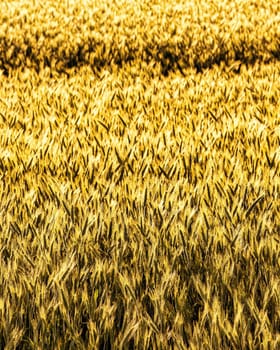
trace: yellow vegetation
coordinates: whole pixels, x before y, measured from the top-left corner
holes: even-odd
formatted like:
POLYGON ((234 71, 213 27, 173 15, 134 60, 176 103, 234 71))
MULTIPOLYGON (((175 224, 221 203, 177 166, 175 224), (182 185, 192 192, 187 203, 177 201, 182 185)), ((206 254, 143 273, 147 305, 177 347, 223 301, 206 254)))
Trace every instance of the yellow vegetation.
POLYGON ((185 1, 81 1, 63 1, 20 1, 0 2, 0 345, 0 349, 265 349, 280 348, 280 256, 280 122, 279 1, 192 1, 187 6, 185 1))

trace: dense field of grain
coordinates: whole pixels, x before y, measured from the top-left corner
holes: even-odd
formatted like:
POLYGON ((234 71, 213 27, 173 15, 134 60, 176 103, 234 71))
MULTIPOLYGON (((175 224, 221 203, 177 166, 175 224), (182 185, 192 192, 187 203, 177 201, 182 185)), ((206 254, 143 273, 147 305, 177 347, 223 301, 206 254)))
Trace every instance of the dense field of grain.
POLYGON ((21 1, 0 1, 0 350, 65 349, 215 349, 280 349, 280 32, 280 1, 153 0, 149 1, 21 1))

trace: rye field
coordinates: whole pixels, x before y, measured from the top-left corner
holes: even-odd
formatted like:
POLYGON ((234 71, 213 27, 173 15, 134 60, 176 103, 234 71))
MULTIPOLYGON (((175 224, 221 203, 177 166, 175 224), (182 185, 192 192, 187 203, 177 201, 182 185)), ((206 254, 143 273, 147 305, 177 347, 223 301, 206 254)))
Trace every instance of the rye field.
POLYGON ((0 350, 108 350, 112 349, 237 350, 280 350, 280 4, 278 0, 190 0, 122 0, 40 1, 0 1, 0 350))

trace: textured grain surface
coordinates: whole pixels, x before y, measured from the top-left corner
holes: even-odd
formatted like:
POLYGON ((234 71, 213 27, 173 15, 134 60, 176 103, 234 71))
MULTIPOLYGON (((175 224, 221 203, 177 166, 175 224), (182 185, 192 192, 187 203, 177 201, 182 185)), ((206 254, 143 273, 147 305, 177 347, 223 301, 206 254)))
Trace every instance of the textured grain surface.
POLYGON ((152 2, 132 2, 130 6, 117 2, 82 2, 81 7, 70 1, 63 8, 54 2, 1 2, 0 29, 2 44, 1 60, 6 55, 0 77, 0 349, 7 349, 263 349, 280 347, 279 262, 280 180, 280 66, 277 60, 264 64, 269 50, 265 45, 257 52, 259 57, 254 64, 233 57, 233 46, 246 36, 244 53, 250 57, 252 47, 271 31, 273 38, 268 45, 276 45, 278 2, 251 1, 219 3, 219 9, 213 1, 192 2, 188 9, 179 2, 152 2), (198 72, 193 62, 183 68, 168 69, 156 58, 157 46, 165 42, 176 51, 176 42, 196 34, 196 43, 189 47, 191 63, 197 57, 203 63, 199 47, 213 57, 203 25, 207 24, 211 38, 215 34, 225 38, 225 45, 231 48, 229 60, 198 72), (74 50, 79 40, 83 48, 88 35, 101 38, 93 57, 103 57, 107 64, 96 69, 85 60, 71 69, 64 66, 68 56, 61 53, 74 50), (23 49, 22 38, 29 38, 34 55, 25 55, 19 68, 12 65, 10 38, 23 49), (112 63, 108 57, 117 53, 134 55, 130 64, 112 63), (154 44, 151 62, 141 56, 149 42, 154 44), (41 63, 52 48, 50 59, 51 65, 41 63), (134 39, 127 34, 129 24, 133 25, 134 39), (95 16, 98 24, 95 30, 90 19, 95 16), (168 29, 172 22, 177 34, 168 29), (44 34, 36 42, 36 32, 44 34), (237 33, 230 37, 229 27, 237 33))

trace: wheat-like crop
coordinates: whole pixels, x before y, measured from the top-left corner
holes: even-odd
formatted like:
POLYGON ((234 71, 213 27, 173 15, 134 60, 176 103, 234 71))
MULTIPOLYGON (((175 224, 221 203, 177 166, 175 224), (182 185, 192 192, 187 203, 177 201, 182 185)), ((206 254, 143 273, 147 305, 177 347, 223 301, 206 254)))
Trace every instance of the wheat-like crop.
POLYGON ((280 279, 279 275, 280 191, 280 126, 279 1, 191 1, 189 5, 182 1, 87 1, 78 2, 0 2, 0 344, 0 349, 249 349, 278 349, 280 345, 280 279))

